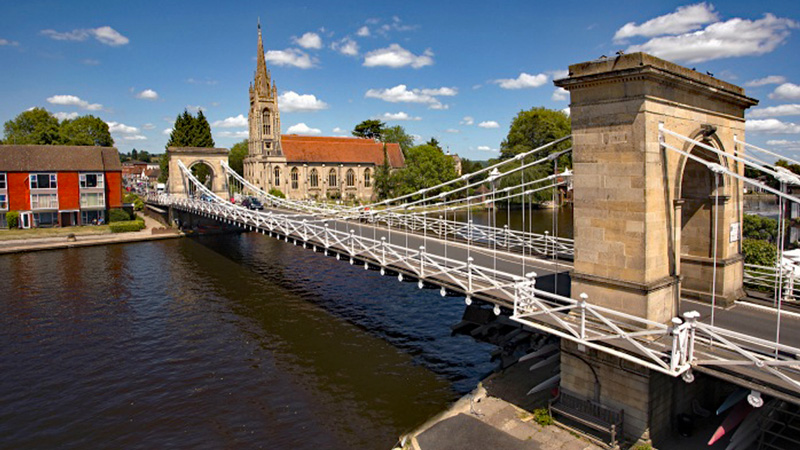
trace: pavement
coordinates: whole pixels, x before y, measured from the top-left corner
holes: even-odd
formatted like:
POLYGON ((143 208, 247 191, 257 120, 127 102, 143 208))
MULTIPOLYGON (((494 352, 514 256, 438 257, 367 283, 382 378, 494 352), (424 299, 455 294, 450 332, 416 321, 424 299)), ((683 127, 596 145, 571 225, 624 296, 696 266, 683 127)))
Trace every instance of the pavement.
POLYGON ((153 229, 164 228, 162 224, 147 216, 139 216, 144 218, 146 228, 136 232, 102 234, 76 235, 74 241, 69 239, 65 236, 49 237, 26 239, 18 239, 6 241, 0 241, 0 255, 25 252, 82 247, 155 240, 177 238, 183 235, 176 230, 154 234, 153 229))

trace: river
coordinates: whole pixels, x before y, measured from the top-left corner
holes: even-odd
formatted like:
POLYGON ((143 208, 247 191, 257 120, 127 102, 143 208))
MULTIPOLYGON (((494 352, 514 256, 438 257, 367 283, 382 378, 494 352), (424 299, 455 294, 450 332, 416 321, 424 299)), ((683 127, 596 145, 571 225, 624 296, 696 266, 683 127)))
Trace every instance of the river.
POLYGON ((415 283, 406 283, 255 233, 237 234, 0 256, 0 368, 0 446, 7 448, 158 448, 162 447, 388 449, 400 434, 411 430, 472 388, 495 367, 489 356, 492 347, 463 336, 450 336, 450 326, 460 320, 464 305, 462 298, 441 298, 436 290, 418 290, 415 283))

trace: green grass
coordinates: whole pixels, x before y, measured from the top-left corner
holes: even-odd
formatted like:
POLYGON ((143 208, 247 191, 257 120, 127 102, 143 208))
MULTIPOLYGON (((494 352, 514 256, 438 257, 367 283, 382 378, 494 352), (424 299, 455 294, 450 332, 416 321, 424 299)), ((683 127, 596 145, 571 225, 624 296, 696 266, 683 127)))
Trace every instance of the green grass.
POLYGON ((56 228, 7 229, 0 229, 0 241, 19 240, 41 238, 66 236, 72 234, 77 236, 84 235, 109 234, 111 233, 109 225, 99 225, 97 226, 83 226, 56 228))

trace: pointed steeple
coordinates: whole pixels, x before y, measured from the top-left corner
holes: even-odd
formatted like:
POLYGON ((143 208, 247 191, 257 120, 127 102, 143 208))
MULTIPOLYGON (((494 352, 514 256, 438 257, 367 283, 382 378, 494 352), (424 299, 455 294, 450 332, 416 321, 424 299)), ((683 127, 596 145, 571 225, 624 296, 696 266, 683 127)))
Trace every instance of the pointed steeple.
POLYGON ((255 89, 257 94, 268 96, 270 92, 269 88, 270 84, 269 75, 266 68, 265 56, 262 38, 260 22, 260 17, 258 23, 258 43, 257 66, 255 77, 255 89))

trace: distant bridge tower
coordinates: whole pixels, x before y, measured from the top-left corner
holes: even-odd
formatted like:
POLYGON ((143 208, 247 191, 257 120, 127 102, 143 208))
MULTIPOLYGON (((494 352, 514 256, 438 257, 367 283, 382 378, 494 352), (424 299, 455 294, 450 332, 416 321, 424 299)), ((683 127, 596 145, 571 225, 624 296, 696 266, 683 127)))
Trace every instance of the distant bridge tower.
MULTIPOLYGON (((716 304, 730 303, 742 296, 743 263, 741 251, 742 184, 733 177, 713 174, 707 167, 660 145, 660 126, 733 155, 744 151, 734 144, 734 137, 744 141, 744 111, 758 102, 744 95, 744 89, 641 52, 569 66, 569 76, 554 83, 570 91, 573 144, 575 257, 572 294, 588 293, 588 302, 663 323, 678 315, 682 296, 709 300, 716 284, 716 304)), ((678 402, 692 389, 702 389, 698 382, 690 385, 644 368, 636 367, 615 356, 599 354, 566 340, 562 341, 561 388, 589 400, 600 400, 611 408, 625 410, 625 433, 634 438, 656 439, 670 429, 671 412, 686 407, 678 402)), ((665 143, 743 175, 744 166, 668 134, 665 143)))
POLYGON ((222 167, 221 162, 228 163, 228 148, 182 147, 169 147, 167 153, 169 160, 169 173, 168 190, 170 194, 182 196, 193 195, 194 188, 184 177, 178 164, 180 160, 190 171, 197 166, 203 165, 207 167, 208 178, 206 180, 205 185, 216 194, 224 198, 228 197, 227 180, 227 173, 222 167))

